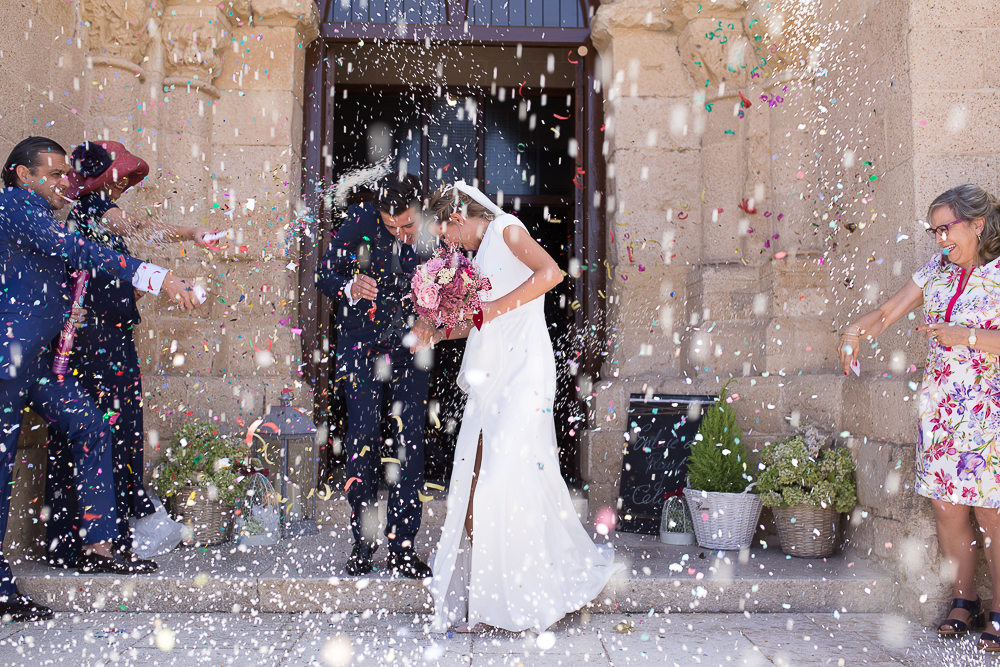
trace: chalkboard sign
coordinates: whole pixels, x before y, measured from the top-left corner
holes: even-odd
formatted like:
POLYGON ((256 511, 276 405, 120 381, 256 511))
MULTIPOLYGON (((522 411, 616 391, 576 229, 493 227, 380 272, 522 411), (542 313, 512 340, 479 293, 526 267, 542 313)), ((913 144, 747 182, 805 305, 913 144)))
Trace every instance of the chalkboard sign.
POLYGON ((702 406, 713 404, 717 397, 701 395, 655 395, 648 398, 642 394, 631 394, 627 418, 629 438, 626 443, 619 494, 618 531, 658 535, 665 493, 672 493, 684 486, 686 474, 686 460, 701 419, 702 406))

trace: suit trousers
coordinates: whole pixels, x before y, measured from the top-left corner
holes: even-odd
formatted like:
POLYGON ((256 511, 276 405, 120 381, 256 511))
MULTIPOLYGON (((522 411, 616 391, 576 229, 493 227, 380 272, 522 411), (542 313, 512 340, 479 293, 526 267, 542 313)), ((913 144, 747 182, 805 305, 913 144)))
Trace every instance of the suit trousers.
MULTIPOLYGON (((12 477, 25 406, 29 407, 65 435, 74 461, 76 489, 81 514, 79 525, 83 543, 90 544, 111 540, 118 536, 117 518, 112 473, 112 430, 95 404, 73 377, 67 377, 61 384, 50 370, 51 356, 43 355, 22 369, 18 377, 0 381, 0 541, 6 533, 13 481, 12 477)), ((0 552, 0 599, 17 591, 15 580, 7 559, 0 552)))
POLYGON ((352 510, 351 525, 354 541, 374 541, 378 525, 377 501, 380 472, 384 458, 393 460, 386 461, 386 473, 389 483, 386 535, 390 551, 411 547, 420 527, 423 506, 417 495, 424 483, 424 443, 429 373, 414 366, 413 356, 407 349, 397 347, 388 352, 370 354, 363 348, 347 351, 339 360, 340 376, 345 376, 345 393, 348 416, 348 429, 345 445, 348 486, 347 494, 352 510), (390 413, 400 418, 392 420, 392 443, 383 443, 381 430, 383 397, 387 391, 390 413))

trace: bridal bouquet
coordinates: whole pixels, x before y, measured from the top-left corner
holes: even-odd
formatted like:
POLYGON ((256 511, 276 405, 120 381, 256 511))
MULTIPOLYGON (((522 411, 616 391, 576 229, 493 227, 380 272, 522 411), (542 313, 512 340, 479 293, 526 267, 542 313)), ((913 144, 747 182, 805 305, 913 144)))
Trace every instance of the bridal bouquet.
POLYGON ((479 274, 478 267, 455 247, 442 247, 437 250, 429 261, 418 266, 411 280, 411 295, 417 314, 439 326, 444 326, 449 332, 470 314, 479 315, 474 319, 479 327, 482 321, 481 304, 481 292, 488 292, 491 288, 488 278, 479 274))

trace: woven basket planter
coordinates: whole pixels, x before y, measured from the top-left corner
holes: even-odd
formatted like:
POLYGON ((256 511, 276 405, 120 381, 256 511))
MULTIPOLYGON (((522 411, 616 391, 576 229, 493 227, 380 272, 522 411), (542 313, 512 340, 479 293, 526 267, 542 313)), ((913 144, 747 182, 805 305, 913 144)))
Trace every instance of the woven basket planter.
POLYGON ((173 512, 177 519, 191 531, 191 538, 184 543, 199 546, 209 546, 227 542, 230 538, 230 530, 234 508, 230 505, 225 505, 218 501, 213 501, 209 499, 205 488, 193 486, 184 486, 172 497, 173 512), (194 491, 194 497, 190 496, 194 491))
POLYGON ((695 489, 685 489, 684 494, 691 512, 697 542, 702 548, 732 550, 750 546, 762 508, 761 502, 758 494, 746 492, 738 493, 703 492, 695 489))
POLYGON ((833 507, 824 508, 800 505, 787 508, 772 508, 782 551, 788 555, 807 558, 820 558, 830 556, 835 550, 839 533, 840 515, 833 507))

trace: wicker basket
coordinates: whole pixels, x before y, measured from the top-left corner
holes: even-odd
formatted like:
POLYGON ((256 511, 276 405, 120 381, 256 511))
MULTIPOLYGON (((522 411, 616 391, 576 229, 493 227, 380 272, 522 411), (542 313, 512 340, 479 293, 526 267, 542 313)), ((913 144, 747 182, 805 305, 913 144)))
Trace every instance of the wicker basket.
POLYGON ((840 515, 833 507, 824 508, 800 505, 787 508, 772 508, 782 551, 789 555, 807 558, 818 558, 830 556, 835 550, 839 533, 840 515))
POLYGON ((173 512, 177 519, 191 531, 191 538, 184 543, 199 546, 208 546, 223 543, 230 539, 231 520, 234 510, 233 506, 210 500, 204 488, 195 486, 183 486, 172 498, 173 512))
POLYGON ((750 546, 762 508, 758 494, 748 492, 749 488, 742 493, 705 492, 693 489, 685 489, 684 494, 691 512, 697 542, 702 548, 734 550, 750 546))

